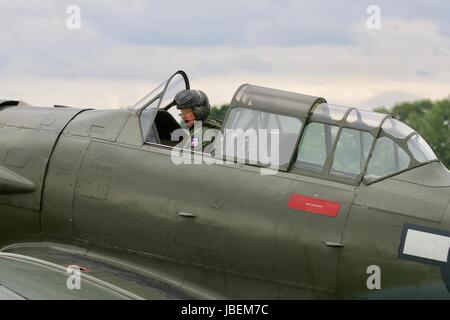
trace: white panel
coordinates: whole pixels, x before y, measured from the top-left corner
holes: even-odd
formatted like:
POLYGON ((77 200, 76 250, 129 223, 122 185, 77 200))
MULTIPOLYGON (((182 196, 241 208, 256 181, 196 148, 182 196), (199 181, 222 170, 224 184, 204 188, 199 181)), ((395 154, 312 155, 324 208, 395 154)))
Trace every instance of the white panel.
POLYGON ((408 230, 405 242, 403 253, 409 255, 429 259, 443 262, 447 262, 447 258, 450 246, 450 237, 443 236, 439 235, 415 230, 408 230))

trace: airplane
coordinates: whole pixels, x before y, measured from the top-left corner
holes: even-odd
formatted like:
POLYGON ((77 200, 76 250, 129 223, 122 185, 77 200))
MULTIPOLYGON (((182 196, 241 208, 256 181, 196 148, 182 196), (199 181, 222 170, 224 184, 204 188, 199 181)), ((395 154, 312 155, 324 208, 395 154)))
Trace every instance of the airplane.
MULTIPOLYGON (((171 156, 179 141, 172 141, 172 134, 181 127, 173 102, 175 94, 191 87, 186 72, 178 71, 134 106, 121 109, 101 110, 60 106, 36 107, 20 101, 0 100, 0 276, 0 288, 9 289, 5 297, 13 297, 21 268, 11 268, 3 273, 7 260, 19 264, 35 258, 41 265, 80 266, 84 274, 120 289, 123 298, 166 299, 450 299, 450 174, 421 135, 390 115, 330 104, 323 98, 246 84, 241 86, 232 98, 222 129, 278 129, 280 150, 278 171, 274 174, 260 174, 265 164, 237 161, 198 165, 173 163, 171 156)), ((31 280, 29 289, 22 283, 20 297, 28 297, 27 291, 36 292, 31 280)), ((206 158, 215 158, 216 154, 188 151, 206 158)), ((65 278, 58 288, 67 297, 65 278)), ((42 275, 41 284, 53 281, 51 276, 42 275)))

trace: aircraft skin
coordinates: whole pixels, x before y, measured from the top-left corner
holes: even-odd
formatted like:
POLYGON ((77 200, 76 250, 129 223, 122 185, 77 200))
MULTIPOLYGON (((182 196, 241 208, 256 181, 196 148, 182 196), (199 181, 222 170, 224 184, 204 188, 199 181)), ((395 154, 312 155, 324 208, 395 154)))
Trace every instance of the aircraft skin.
POLYGON ((0 277, 1 281, 0 292, 0 300, 84 300, 88 299, 115 300, 142 300, 142 298, 113 285, 95 278, 76 269, 70 269, 72 273, 68 278, 67 268, 53 263, 26 256, 8 253, 0 253, 0 277), (77 271, 79 274, 79 280, 75 279, 77 271))
MULTIPOLYGON (((91 267, 93 275, 145 298, 254 299, 450 299, 450 275, 448 255, 443 258, 442 251, 450 245, 450 172, 438 161, 430 161, 369 184, 362 179, 354 183, 296 169, 291 164, 274 175, 262 175, 258 166, 242 164, 176 165, 171 161, 172 147, 147 143, 143 137, 140 113, 133 109, 105 110, 33 107, 19 102, 0 102, 0 246, 3 252, 27 255, 63 265, 76 264, 91 267), (379 267, 381 288, 369 289, 372 266, 379 267), (126 271, 141 275, 138 281, 132 276, 121 276, 126 271), (111 275, 107 273, 114 267, 122 270, 111 275), (160 285, 158 295, 150 290, 160 285), (305 204, 322 210, 304 208, 305 204)), ((311 121, 311 110, 325 100, 303 95, 305 124, 311 121)), ((292 108, 273 111, 289 115, 296 110, 292 108)), ((296 140, 297 146, 305 132, 303 128, 296 140)))

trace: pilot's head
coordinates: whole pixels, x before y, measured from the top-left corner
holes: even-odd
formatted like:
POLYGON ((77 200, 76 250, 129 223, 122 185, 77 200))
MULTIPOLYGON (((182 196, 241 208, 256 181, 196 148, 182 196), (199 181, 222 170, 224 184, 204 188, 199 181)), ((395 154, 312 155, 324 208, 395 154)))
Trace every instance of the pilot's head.
POLYGON ((182 118, 185 123, 186 127, 190 129, 194 126, 194 121, 205 121, 208 117, 210 110, 210 106, 208 98, 205 93, 199 90, 184 90, 175 95, 175 102, 177 106, 177 109, 181 110, 181 114, 182 118))

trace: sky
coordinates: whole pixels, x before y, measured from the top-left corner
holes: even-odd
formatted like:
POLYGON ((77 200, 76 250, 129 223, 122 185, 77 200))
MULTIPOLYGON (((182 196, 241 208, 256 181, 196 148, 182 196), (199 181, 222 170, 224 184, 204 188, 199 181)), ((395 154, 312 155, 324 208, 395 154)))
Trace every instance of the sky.
POLYGON ((177 70, 187 71, 192 87, 206 92, 213 106, 228 103, 239 86, 246 83, 323 97, 330 103, 367 109, 382 106, 390 107, 397 103, 426 98, 442 99, 450 96, 450 0, 417 1, 413 0, 385 0, 301 1, 289 0, 189 1, 99 0, 93 1, 39 0, 0 0, 1 17, 0 22, 0 99, 22 100, 32 105, 51 106, 55 104, 104 109, 131 106, 177 70), (379 16, 368 7, 374 5, 379 9, 379 16), (72 10, 74 5, 79 9, 79 15, 72 10))

